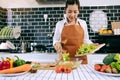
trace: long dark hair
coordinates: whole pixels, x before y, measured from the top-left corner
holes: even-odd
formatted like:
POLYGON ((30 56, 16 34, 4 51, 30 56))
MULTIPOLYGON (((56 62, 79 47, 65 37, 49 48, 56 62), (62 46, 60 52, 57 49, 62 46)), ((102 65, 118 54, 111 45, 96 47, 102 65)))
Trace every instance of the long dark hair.
POLYGON ((66 0, 65 10, 68 6, 69 5, 74 5, 74 4, 78 5, 78 9, 80 9, 80 4, 79 0, 66 0))

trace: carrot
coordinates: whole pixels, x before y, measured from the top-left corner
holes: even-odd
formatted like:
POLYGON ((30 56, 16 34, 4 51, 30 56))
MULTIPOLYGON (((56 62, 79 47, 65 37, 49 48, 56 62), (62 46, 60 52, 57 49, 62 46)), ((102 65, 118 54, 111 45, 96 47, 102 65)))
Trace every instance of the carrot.
POLYGON ((16 67, 11 68, 3 70, 0 70, 0 74, 7 74, 18 73, 28 71, 31 69, 31 65, 29 64, 26 64, 16 67))

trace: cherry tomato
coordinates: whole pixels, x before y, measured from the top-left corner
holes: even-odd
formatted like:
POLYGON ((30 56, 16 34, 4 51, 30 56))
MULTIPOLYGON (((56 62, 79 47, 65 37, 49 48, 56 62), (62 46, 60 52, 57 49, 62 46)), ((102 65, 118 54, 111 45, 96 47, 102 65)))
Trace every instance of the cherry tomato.
POLYGON ((60 66, 56 66, 55 71, 57 73, 69 73, 73 70, 71 69, 73 68, 67 67, 64 65, 60 66))
POLYGON ((65 73, 69 73, 73 70, 71 68, 67 68, 64 70, 65 73))
POLYGON ((60 66, 61 72, 64 72, 67 67, 65 65, 61 65, 63 66, 60 66))
POLYGON ((102 65, 101 70, 100 68, 100 72, 105 72, 105 70, 106 70, 108 66, 106 65, 102 65))
POLYGON ((61 73, 62 72, 60 66, 56 66, 55 71, 57 73, 61 73))
POLYGON ((101 66, 99 64, 95 64, 94 67, 94 68, 96 71, 100 71, 101 70, 101 66))

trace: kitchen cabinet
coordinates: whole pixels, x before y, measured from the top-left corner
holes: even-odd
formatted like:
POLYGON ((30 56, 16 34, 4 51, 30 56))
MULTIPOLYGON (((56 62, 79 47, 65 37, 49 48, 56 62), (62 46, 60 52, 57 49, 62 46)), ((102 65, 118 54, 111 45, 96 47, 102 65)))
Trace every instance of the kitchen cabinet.
POLYGON ((98 51, 96 52, 99 53, 120 53, 120 35, 98 35, 97 38, 97 42, 100 43, 105 43, 106 45, 98 51))

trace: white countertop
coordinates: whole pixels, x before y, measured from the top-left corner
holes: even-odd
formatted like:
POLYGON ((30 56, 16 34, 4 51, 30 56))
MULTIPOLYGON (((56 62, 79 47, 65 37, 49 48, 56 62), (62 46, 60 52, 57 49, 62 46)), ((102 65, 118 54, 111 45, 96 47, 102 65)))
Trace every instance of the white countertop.
MULTIPOLYGON (((13 56, 17 55, 22 59, 26 60, 27 61, 32 61, 45 62, 56 62, 54 61, 58 58, 58 54, 56 53, 16 53, 18 54, 14 53, 0 53, 0 56, 5 57, 15 57, 13 56)), ((88 64, 101 63, 102 63, 103 58, 107 55, 105 54, 89 54, 91 55, 87 55, 88 59, 88 64)))
POLYGON ((57 58, 57 54, 53 54, 39 53, 10 53, 12 54, 8 53, 0 53, 0 56, 5 57, 7 57, 16 58, 14 57, 15 55, 20 56, 18 57, 27 61, 31 61, 40 62, 55 62, 55 61, 57 58))

